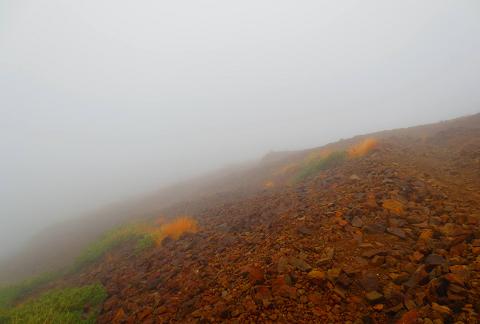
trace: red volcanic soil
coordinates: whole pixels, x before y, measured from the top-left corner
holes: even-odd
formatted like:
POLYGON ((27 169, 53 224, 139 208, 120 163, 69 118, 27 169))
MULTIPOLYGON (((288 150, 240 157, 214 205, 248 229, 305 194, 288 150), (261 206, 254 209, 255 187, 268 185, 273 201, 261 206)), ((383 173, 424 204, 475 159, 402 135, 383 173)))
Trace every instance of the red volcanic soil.
MULTIPOLYGON (((375 134, 380 143, 376 149, 365 155, 321 172, 303 181, 287 181, 272 170, 306 156, 309 152, 273 155, 267 159, 274 167, 255 178, 257 184, 271 178, 274 185, 249 190, 247 194, 234 187, 206 198, 179 203, 163 212, 167 215, 190 214, 199 222, 199 232, 185 234, 177 240, 165 239, 160 246, 138 254, 126 244, 79 274, 67 279, 68 284, 83 284, 101 281, 108 293, 98 323, 278 323, 435 323, 447 322, 478 323, 480 307, 480 114, 440 124, 375 134)), ((359 138, 335 144, 339 148, 359 138)))

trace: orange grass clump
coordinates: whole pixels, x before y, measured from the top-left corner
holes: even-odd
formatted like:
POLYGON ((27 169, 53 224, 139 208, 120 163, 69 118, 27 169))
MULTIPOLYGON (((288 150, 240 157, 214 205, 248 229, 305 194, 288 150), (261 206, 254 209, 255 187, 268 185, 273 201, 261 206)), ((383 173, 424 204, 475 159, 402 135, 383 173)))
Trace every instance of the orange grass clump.
POLYGON ((352 147, 348 150, 348 154, 350 158, 360 157, 365 155, 369 153, 371 151, 378 147, 378 142, 376 139, 372 138, 367 138, 358 144, 352 147))
POLYGON ((269 189, 275 187, 275 183, 271 180, 267 180, 269 181, 264 182, 264 187, 265 189, 269 189))
POLYGON ((161 226, 160 230, 164 237, 170 237, 175 240, 179 238, 182 234, 188 232, 192 233, 196 233, 198 230, 197 222, 191 217, 184 216, 176 219, 171 222, 161 226))

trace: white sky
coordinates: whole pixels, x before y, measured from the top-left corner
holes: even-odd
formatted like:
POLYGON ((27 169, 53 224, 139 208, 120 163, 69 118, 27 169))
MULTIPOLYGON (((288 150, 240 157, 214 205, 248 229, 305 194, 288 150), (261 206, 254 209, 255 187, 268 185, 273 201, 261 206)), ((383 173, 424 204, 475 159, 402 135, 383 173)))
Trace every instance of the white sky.
POLYGON ((329 1, 136 1, 102 0, 62 1, 0 0, 0 204, 0 256, 18 245, 36 231, 56 221, 74 216, 103 204, 160 187, 165 184, 231 163, 259 157, 270 150, 301 149, 366 132, 421 124, 478 112, 480 99, 480 4, 479 0, 329 1))

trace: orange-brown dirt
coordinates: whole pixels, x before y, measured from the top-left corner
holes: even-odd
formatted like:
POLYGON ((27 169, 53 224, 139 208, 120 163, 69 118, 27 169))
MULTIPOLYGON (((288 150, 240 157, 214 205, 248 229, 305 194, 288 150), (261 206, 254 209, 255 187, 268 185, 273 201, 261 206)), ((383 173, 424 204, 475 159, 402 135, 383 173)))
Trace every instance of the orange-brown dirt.
MULTIPOLYGON (((165 215, 192 215, 198 222, 198 232, 185 234, 177 240, 165 239, 160 246, 139 254, 127 245, 112 252, 109 256, 80 273, 64 280, 63 284, 84 284, 100 281, 108 290, 108 298, 104 303, 98 323, 315 323, 475 323, 479 322, 480 306, 480 115, 435 125, 374 134, 378 141, 374 150, 300 182, 287 181, 276 171, 304 157, 311 152, 271 155, 266 159, 276 161, 267 177, 258 177, 259 187, 246 192, 232 189, 208 198, 181 203, 163 211, 165 215)), ((345 147, 349 142, 337 144, 345 147)))

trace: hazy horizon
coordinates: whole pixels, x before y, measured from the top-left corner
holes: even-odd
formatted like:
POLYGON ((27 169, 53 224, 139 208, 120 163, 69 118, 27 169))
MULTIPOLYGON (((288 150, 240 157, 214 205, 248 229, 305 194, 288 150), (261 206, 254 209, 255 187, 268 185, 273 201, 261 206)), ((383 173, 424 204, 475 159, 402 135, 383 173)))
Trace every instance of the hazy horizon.
POLYGON ((478 1, 403 1, 399 3, 372 1, 346 1, 341 3, 310 1, 301 4, 282 1, 246 1, 234 4, 218 1, 173 3, 97 1, 67 2, 51 0, 45 2, 0 0, 0 127, 1 131, 0 194, 0 259, 15 251, 35 233, 57 222, 79 216, 104 205, 130 198, 231 164, 258 159, 270 151, 295 150, 313 147, 360 134, 430 123, 480 112, 480 22, 478 1))

